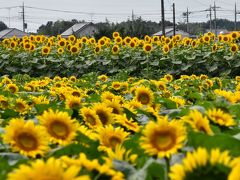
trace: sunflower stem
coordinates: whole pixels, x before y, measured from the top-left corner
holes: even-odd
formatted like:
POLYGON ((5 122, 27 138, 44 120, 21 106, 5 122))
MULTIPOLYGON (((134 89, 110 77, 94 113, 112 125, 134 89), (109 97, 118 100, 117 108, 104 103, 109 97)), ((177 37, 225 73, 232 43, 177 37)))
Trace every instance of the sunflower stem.
POLYGON ((167 174, 166 175, 166 179, 168 179, 168 175, 170 171, 170 158, 166 157, 165 156, 166 166, 167 174))
POLYGON ((147 57, 147 77, 149 80, 149 56, 147 55, 146 59, 147 57))

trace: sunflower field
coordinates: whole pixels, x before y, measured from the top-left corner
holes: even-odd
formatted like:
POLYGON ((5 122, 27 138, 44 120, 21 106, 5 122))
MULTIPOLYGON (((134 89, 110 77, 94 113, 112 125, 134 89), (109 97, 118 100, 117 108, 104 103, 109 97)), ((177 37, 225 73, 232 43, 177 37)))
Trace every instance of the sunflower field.
POLYGON ((232 77, 239 75, 239 70, 240 64, 239 60, 240 56, 238 42, 240 38, 240 33, 236 32, 226 35, 220 35, 216 37, 214 34, 210 33, 203 35, 197 39, 181 38, 180 34, 171 38, 154 36, 154 37, 145 36, 144 40, 133 37, 121 37, 118 32, 114 32, 112 39, 104 37, 98 40, 91 38, 83 37, 78 39, 74 36, 70 36, 66 39, 60 36, 54 37, 48 37, 40 35, 25 37, 21 39, 13 38, 3 40, 0 46, 0 75, 10 74, 15 75, 21 73, 25 73, 35 77, 38 76, 47 76, 51 77, 58 76, 72 76, 70 75, 80 76, 90 72, 97 72, 101 74, 115 75, 120 71, 128 72, 132 76, 154 78, 162 76, 166 74, 171 74, 175 76, 179 76, 183 74, 189 75, 193 74, 197 75, 206 74, 213 76, 224 76, 228 75, 232 77))
POLYGON ((0 143, 0 179, 13 180, 133 180, 196 180, 204 179, 233 180, 240 180, 240 77, 238 72, 240 52, 238 43, 240 34, 236 32, 216 37, 212 33, 208 33, 197 39, 183 38, 178 35, 171 38, 146 36, 143 40, 129 37, 122 38, 116 31, 111 39, 104 37, 98 40, 84 37, 80 39, 71 36, 67 39, 60 37, 31 36, 20 39, 14 38, 2 40, 0 47, 0 143))

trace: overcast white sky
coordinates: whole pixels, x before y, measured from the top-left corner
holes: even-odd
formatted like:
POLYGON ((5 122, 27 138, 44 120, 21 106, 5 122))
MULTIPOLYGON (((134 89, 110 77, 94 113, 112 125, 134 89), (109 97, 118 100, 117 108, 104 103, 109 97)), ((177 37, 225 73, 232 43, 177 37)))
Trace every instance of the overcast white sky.
MULTIPOLYGON (((136 16, 140 16, 146 20, 150 20, 159 22, 161 19, 161 0, 24 0, 25 6, 26 23, 29 25, 27 31, 35 33, 38 27, 50 20, 54 21, 59 20, 70 20, 74 18, 80 20, 91 21, 96 22, 105 21, 106 17, 110 22, 118 22, 126 20, 131 17, 132 9, 136 16), (84 13, 67 13, 33 9, 29 7, 44 8, 58 10, 62 10, 80 12, 84 13)), ((189 17, 189 22, 206 21, 209 19, 206 12, 195 12, 207 9, 211 4, 213 6, 214 0, 175 0, 176 8, 176 22, 184 22, 182 14, 188 7, 190 12, 194 12, 189 17)), ((22 6, 23 0, 0 0, 0 20, 4 21, 8 26, 22 29, 22 22, 21 13, 22 9, 18 6, 22 6), (6 7, 14 7, 10 9, 6 7)), ((234 5, 237 1, 237 8, 240 12, 240 0, 215 0, 216 6, 220 7, 217 12, 217 18, 226 18, 234 21, 234 5)), ((174 0, 164 0, 166 12, 166 20, 172 21, 172 4, 174 0)), ((237 18, 240 22, 240 13, 237 18)))

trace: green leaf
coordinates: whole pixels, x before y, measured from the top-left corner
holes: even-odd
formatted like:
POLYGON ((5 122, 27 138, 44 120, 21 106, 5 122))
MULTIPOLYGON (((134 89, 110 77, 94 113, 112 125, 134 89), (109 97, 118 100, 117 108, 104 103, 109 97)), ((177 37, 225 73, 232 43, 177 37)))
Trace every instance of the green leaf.
POLYGON ((189 69, 192 65, 190 64, 188 64, 181 67, 182 72, 183 71, 185 71, 189 69))
POLYGON ((209 150, 214 148, 218 148, 223 151, 226 150, 227 150, 234 156, 239 156, 240 154, 240 140, 238 140, 234 138, 229 135, 223 134, 219 134, 211 136, 202 133, 190 132, 189 131, 188 138, 188 145, 194 147, 194 148, 203 147, 207 148, 209 150))
POLYGON ((231 73, 231 69, 227 69, 219 74, 221 75, 219 76, 226 76, 230 74, 231 73))
POLYGON ((233 59, 234 56, 224 56, 223 58, 228 61, 233 59))
POLYGON ((111 60, 103 60, 102 63, 104 66, 109 64, 110 62, 111 64, 111 60))
POLYGON ((45 64, 40 64, 35 67, 40 70, 46 68, 48 66, 45 64))
POLYGON ((153 61, 149 64, 153 66, 158 66, 159 64, 159 60, 154 60, 156 61, 153 61))
POLYGON ((164 180, 165 178, 165 172, 163 167, 164 166, 155 162, 152 163, 152 164, 148 166, 147 171, 147 175, 146 180, 164 180))
POLYGON ((32 68, 31 67, 31 66, 27 68, 22 68, 21 71, 25 73, 26 73, 30 72, 32 68))
POLYGON ((213 72, 213 71, 217 70, 218 66, 219 65, 215 64, 214 65, 207 68, 209 72, 213 72))
POLYGON ((231 115, 234 115, 236 120, 240 121, 240 104, 233 104, 235 105, 230 105, 228 108, 230 112, 231 115))
POLYGON ((172 63, 173 64, 179 65, 183 63, 182 62, 181 60, 173 60, 172 63))
POLYGON ((169 99, 165 98, 160 98, 155 100, 158 101, 156 102, 163 104, 166 108, 171 109, 177 109, 177 105, 176 102, 173 101, 169 99))
POLYGON ((99 143, 100 142, 91 140, 90 138, 83 134, 79 132, 78 131, 78 136, 76 137, 77 143, 71 144, 64 147, 61 147, 54 150, 47 155, 49 156, 60 157, 64 155, 71 156, 75 155, 79 155, 80 152, 85 153, 88 158, 93 159, 101 159, 102 155, 97 149, 99 145, 99 143))
POLYGON ((8 66, 7 68, 6 66, 6 70, 14 73, 17 72, 18 69, 15 67, 8 66))
POLYGON ((16 117, 20 114, 12 109, 7 109, 4 111, 0 112, 1 116, 1 118, 6 119, 16 117))

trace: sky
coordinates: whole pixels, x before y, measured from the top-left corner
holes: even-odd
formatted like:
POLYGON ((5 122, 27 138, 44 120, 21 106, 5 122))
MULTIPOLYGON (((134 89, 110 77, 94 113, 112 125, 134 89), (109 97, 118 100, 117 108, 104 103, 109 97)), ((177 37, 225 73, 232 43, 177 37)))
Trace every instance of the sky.
MULTIPOLYGON (((132 10, 135 17, 141 16, 144 20, 149 20, 158 22, 161 21, 161 0, 24 0, 25 10, 25 20, 28 25, 27 32, 35 32, 42 24, 46 24, 47 21, 68 20, 75 19, 80 20, 91 21, 94 23, 103 22, 107 19, 111 22, 118 22, 125 21, 132 17, 132 10), (65 11, 60 13, 58 10, 65 11)), ((189 22, 200 22, 209 20, 209 12, 203 11, 214 5, 214 0, 164 0, 165 8, 165 14, 166 20, 172 21, 172 5, 175 1, 176 13, 176 22, 184 22, 187 20, 182 15, 182 13, 189 9, 189 22)), ((0 0, 0 20, 4 22, 8 27, 22 29, 22 8, 23 0, 0 0)), ((215 0, 217 11, 217 18, 225 18, 230 20, 234 20, 234 7, 236 1, 237 3, 237 10, 240 12, 240 4, 239 0, 215 0)), ((236 16, 240 22, 240 14, 236 16)))

